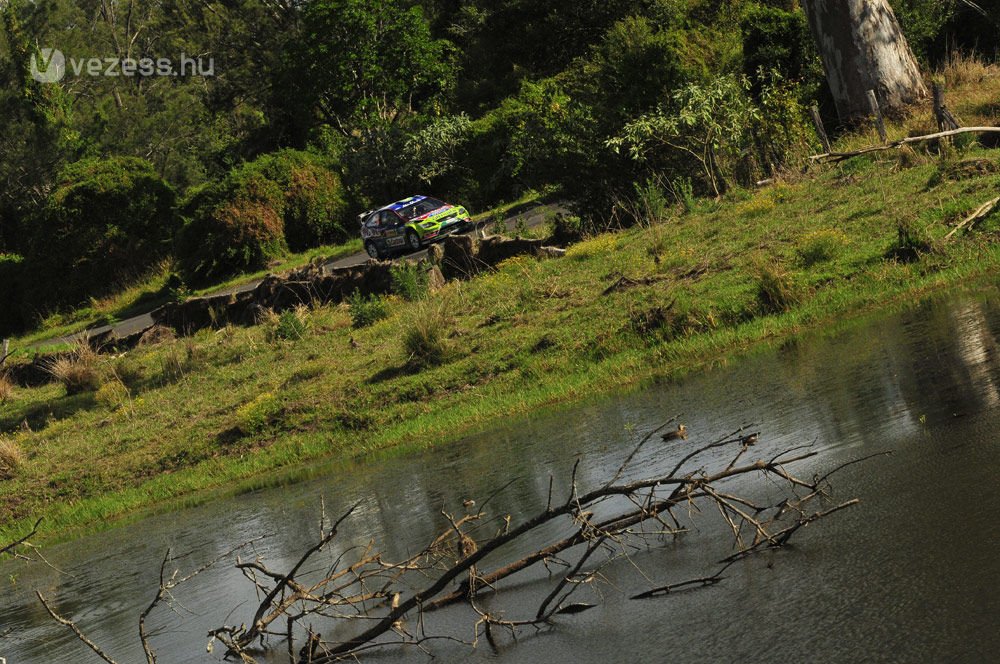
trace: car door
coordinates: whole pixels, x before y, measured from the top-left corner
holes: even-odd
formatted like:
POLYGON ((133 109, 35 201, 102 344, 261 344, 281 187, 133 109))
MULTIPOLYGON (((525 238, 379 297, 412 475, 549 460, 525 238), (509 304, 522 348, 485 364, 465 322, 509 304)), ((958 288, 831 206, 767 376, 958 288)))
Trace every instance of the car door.
POLYGON ((402 220, 396 213, 391 210, 383 210, 381 213, 381 223, 383 228, 383 232, 387 246, 391 248, 398 248, 404 246, 406 240, 405 235, 405 227, 402 220))

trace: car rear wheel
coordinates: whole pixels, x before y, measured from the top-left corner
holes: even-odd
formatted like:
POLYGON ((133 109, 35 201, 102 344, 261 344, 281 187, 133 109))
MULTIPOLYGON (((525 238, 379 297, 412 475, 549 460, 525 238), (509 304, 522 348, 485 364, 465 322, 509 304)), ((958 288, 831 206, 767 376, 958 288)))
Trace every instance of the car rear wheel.
POLYGON ((382 254, 375 243, 371 241, 365 242, 365 249, 370 258, 377 259, 381 259, 383 258, 382 254))
POLYGON ((419 250, 422 248, 421 240, 420 239, 416 232, 412 230, 408 230, 406 236, 408 246, 414 251, 419 250))

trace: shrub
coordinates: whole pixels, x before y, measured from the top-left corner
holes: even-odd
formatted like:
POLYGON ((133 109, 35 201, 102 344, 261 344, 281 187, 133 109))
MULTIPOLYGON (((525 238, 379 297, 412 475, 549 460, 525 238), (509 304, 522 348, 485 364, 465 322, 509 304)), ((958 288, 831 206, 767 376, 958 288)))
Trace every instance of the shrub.
POLYGON ((251 401, 238 408, 236 413, 238 429, 245 435, 254 435, 259 433, 276 421, 282 412, 283 408, 278 398, 273 393, 263 393, 251 401))
POLYGON ((416 312, 403 333, 403 345, 404 351, 407 356, 407 364, 416 368, 423 368, 440 364, 446 361, 449 355, 449 348, 447 338, 447 321, 442 304, 435 306, 426 305, 416 312))
POLYGON ((910 220, 902 219, 897 222, 897 237, 890 245, 886 253, 886 257, 903 262, 913 262, 919 260, 922 254, 928 253, 932 250, 933 244, 925 229, 918 226, 910 220))
POLYGON ((193 193, 183 208, 188 221, 181 232, 178 243, 178 258, 182 270, 190 283, 201 284, 242 272, 262 269, 273 259, 287 252, 283 214, 285 203, 284 194, 278 185, 261 174, 235 171, 221 182, 200 188, 193 193))
POLYGON ((74 395, 98 390, 101 385, 98 365, 99 361, 97 353, 90 348, 86 341, 80 341, 72 354, 60 357, 52 361, 48 368, 49 373, 59 382, 65 386, 67 395, 74 395))
POLYGON ((32 272, 30 301, 34 303, 76 304, 91 296, 107 292, 126 280, 146 273, 171 252, 173 240, 180 224, 175 207, 176 193, 157 173, 153 166, 144 160, 128 157, 116 157, 105 159, 87 159, 67 166, 59 176, 55 187, 30 226, 28 260, 32 272))
POLYGON ((311 326, 308 310, 303 304, 293 309, 284 311, 277 317, 271 330, 270 338, 292 341, 297 341, 303 339, 308 333, 311 326))
POLYGON ((373 295, 366 297, 361 295, 360 291, 356 290, 349 300, 349 308, 354 328, 362 328, 370 326, 388 316, 388 312, 384 300, 380 297, 373 295))
POLYGON ((675 199, 682 207, 684 211, 689 214, 696 211, 698 203, 697 199, 695 195, 692 180, 688 177, 677 177, 671 181, 670 187, 675 199))
POLYGON ((580 217, 575 215, 568 215, 560 212, 554 215, 551 222, 552 231, 549 240, 552 244, 566 245, 580 241, 584 236, 584 224, 580 217))
POLYGON ((410 302, 422 300, 427 295, 429 284, 428 274, 420 265, 405 260, 392 266, 391 271, 392 291, 410 302))
POLYGON ((762 259, 754 267, 757 290, 757 301, 765 313, 781 313, 789 310, 800 301, 800 293, 790 274, 779 265, 772 262, 766 262, 762 259))
POLYGON ((841 230, 823 229, 809 234, 804 237, 802 246, 797 250, 800 261, 806 267, 811 267, 817 264, 831 260, 847 243, 847 237, 841 230))
POLYGON ((121 410, 130 406, 131 402, 131 395, 125 384, 116 378, 103 384, 97 391, 95 395, 95 401, 99 404, 113 411, 121 410))
POLYGON ((636 183, 634 197, 631 204, 627 206, 636 223, 643 225, 659 224, 667 221, 671 215, 671 202, 667 193, 661 185, 659 180, 651 178, 641 185, 636 183))
POLYGON ((272 154, 265 155, 239 169, 246 174, 258 173, 278 185, 284 193, 283 215, 285 239, 289 248, 296 251, 347 238, 348 211, 341 179, 324 158, 313 153, 293 150, 282 150, 272 154))
POLYGON ((0 373, 0 404, 5 404, 13 398, 16 389, 14 383, 4 374, 0 373))
POLYGON ((0 439, 0 479, 10 479, 14 477, 16 473, 24 463, 25 459, 25 455, 16 441, 3 435, 0 439))

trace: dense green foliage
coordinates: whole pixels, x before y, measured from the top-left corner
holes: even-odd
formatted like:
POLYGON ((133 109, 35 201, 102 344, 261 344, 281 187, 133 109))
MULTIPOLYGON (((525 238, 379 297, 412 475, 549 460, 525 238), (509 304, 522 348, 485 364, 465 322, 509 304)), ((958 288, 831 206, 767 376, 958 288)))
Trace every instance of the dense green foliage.
POLYGON ((236 167, 220 180, 194 189, 182 212, 188 220, 179 237, 177 253, 182 269, 192 283, 199 285, 240 272, 260 269, 290 249, 301 250, 347 237, 347 207, 339 176, 329 168, 326 159, 312 153, 282 149, 236 167))
POLYGON ((185 206, 185 214, 190 216, 179 237, 178 252, 183 271, 194 284, 202 284, 216 278, 221 278, 242 270, 249 271, 265 267, 269 261, 285 253, 287 248, 284 232, 284 195, 279 185, 251 166, 235 170, 218 183, 205 186, 197 190, 185 206))
MULTIPOLYGON (((587 223, 628 219, 638 184, 670 193, 710 194, 768 175, 814 139, 801 109, 816 101, 825 106, 825 84, 799 3, 794 0, 449 0, 224 0, 129 3, 130 11, 102 11, 108 4, 81 0, 9 1, 0 10, 0 250, 24 255, 26 271, 44 271, 42 245, 48 228, 43 222, 69 164, 133 157, 142 159, 186 203, 184 232, 175 245, 188 276, 202 282, 264 264, 287 247, 300 249, 353 235, 352 213, 419 191, 480 208, 516 198, 527 189, 557 186, 587 223), (42 47, 58 48, 71 60, 109 58, 124 62, 207 55, 179 76, 89 75, 72 71, 56 85, 33 81, 29 65, 42 47), (637 130, 654 125, 656 140, 639 147, 637 130), (702 147, 701 159, 685 159, 676 148, 702 147), (738 136, 718 133, 741 119, 738 136)), ((949 47, 996 50, 999 11, 982 3, 988 16, 958 0, 892 0, 918 55, 931 65, 942 61, 949 47)), ((87 279, 72 293, 37 292, 29 298, 33 316, 112 286, 87 279)), ((134 273, 148 263, 131 259, 114 270, 116 279, 134 273)), ((81 268, 93 264, 96 246, 74 258, 81 268)), ((147 240, 117 241, 130 252, 147 240)), ((120 229, 136 233, 147 220, 120 229)))
POLYGON ((33 300, 45 299, 58 303, 76 304, 90 295, 105 293, 131 279, 142 275, 170 253, 177 228, 174 191, 146 161, 131 157, 87 159, 66 166, 55 182, 54 188, 38 211, 25 225, 32 240, 26 247, 27 268, 30 276, 27 296, 33 300))

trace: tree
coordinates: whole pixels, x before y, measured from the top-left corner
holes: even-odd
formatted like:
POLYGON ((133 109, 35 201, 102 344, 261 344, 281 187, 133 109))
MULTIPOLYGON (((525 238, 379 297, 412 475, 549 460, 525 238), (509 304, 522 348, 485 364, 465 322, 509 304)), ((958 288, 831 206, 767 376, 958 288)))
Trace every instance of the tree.
POLYGON ((868 116, 871 111, 867 96, 868 90, 874 90, 881 106, 887 112, 898 112, 928 94, 916 61, 892 9, 886 0, 805 0, 803 4, 813 35, 816 40, 841 121, 847 123, 868 116))
POLYGON ((304 30, 302 43, 289 62, 286 75, 294 79, 306 101, 315 105, 324 121, 349 136, 356 128, 371 123, 394 123, 428 104, 449 87, 453 73, 449 62, 447 42, 433 38, 430 27, 419 6, 409 7, 398 0, 318 0, 308 4, 303 15, 304 30))
POLYGON ((176 193, 158 174, 149 162, 134 157, 114 157, 105 159, 91 158, 67 165, 57 179, 55 187, 29 225, 31 239, 28 256, 32 279, 28 302, 41 306, 57 303, 76 304, 91 296, 100 295, 131 279, 144 275, 171 252, 173 237, 179 225, 175 210, 176 193))

